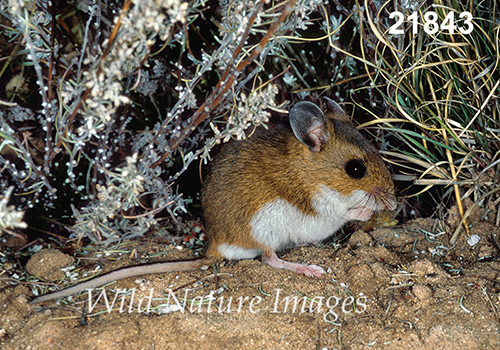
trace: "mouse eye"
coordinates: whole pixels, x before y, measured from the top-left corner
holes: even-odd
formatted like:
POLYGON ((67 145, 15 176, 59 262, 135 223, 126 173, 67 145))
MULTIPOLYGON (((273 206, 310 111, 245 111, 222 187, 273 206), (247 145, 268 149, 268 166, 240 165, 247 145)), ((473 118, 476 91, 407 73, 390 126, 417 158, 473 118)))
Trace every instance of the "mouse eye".
POLYGON ((348 162, 345 166, 345 170, 348 176, 354 179, 359 179, 365 176, 366 174, 366 168, 364 164, 361 160, 353 159, 348 162))

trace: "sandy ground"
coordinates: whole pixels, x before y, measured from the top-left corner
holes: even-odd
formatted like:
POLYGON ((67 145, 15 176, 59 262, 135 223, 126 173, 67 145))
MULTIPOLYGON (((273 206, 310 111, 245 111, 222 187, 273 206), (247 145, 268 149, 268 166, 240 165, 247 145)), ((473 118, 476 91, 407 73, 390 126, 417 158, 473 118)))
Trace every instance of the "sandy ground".
MULTIPOLYGON (((448 234, 433 236, 424 232, 438 233, 439 222, 429 219, 421 219, 402 226, 377 229, 368 233, 358 229, 347 243, 336 249, 330 245, 300 247, 281 253, 281 257, 290 261, 312 263, 323 267, 329 272, 321 278, 307 278, 288 271, 271 268, 256 260, 221 263, 216 275, 213 269, 129 278, 104 287, 108 305, 103 301, 104 293, 97 303, 96 297, 102 290, 93 291, 94 301, 89 303, 87 292, 58 303, 48 302, 35 306, 28 304, 33 295, 32 290, 51 285, 32 278, 19 283, 19 274, 9 279, 9 265, 4 263, 0 291, 0 349, 312 349, 500 349, 500 270, 499 251, 494 241, 500 242, 500 228, 484 222, 474 222, 470 232, 482 238, 476 246, 469 246, 465 232, 453 248, 447 244, 448 234)), ((107 271, 138 263, 124 254, 112 254, 104 259, 78 258, 83 271, 92 271, 98 263, 107 271)), ((151 243, 137 248, 138 256, 164 252, 159 260, 193 259, 190 249, 180 251, 171 245, 163 246, 151 243)), ((49 254, 29 272, 37 274, 36 266, 42 267, 72 264, 72 258, 62 254, 49 254)))

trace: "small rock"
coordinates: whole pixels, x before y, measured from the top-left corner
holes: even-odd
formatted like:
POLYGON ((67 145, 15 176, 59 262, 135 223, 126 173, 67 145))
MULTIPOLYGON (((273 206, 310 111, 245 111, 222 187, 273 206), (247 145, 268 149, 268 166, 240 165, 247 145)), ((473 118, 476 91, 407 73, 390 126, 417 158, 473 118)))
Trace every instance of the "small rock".
POLYGON ((408 271, 418 276, 419 280, 424 282, 433 284, 444 283, 448 280, 448 275, 440 266, 433 262, 428 259, 420 259, 416 260, 408 265, 408 271))
POLYGON ((57 250, 51 249, 45 249, 34 254, 26 264, 26 269, 29 274, 48 281, 57 281, 62 279, 66 275, 60 270, 73 264, 75 259, 72 257, 57 250))
POLYGON ((432 296, 432 289, 428 286, 420 284, 416 284, 412 287, 412 291, 416 298, 420 300, 421 301, 425 301, 429 300, 432 296))
POLYGON ((471 246, 474 246, 479 243, 479 242, 481 238, 479 235, 475 234, 472 234, 474 235, 470 235, 467 239, 467 243, 471 246))
POLYGON ((25 245, 27 241, 21 237, 17 236, 8 236, 6 239, 5 246, 14 250, 20 248, 25 245))
POLYGON ((371 246, 372 240, 372 238, 365 232, 361 230, 356 230, 352 235, 349 240, 349 244, 356 246, 362 246, 360 245, 367 246, 371 246))

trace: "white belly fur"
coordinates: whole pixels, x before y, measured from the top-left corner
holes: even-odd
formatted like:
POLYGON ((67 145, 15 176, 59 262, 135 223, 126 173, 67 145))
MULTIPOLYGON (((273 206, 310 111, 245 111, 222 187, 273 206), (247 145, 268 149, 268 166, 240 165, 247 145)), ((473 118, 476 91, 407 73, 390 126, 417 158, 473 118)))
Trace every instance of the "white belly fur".
MULTIPOLYGON (((320 241, 328 237, 337 231, 347 222, 358 219, 355 214, 359 212, 351 209, 361 207, 367 207, 373 210, 377 210, 378 206, 375 200, 365 192, 361 190, 353 191, 349 196, 345 196, 325 186, 320 186, 321 190, 313 197, 312 205, 317 215, 309 215, 305 214, 292 204, 283 199, 277 199, 267 204, 254 215, 250 223, 253 237, 259 242, 276 250, 303 244, 320 241)), ((365 216, 361 220, 368 220, 365 216)))
MULTIPOLYGON (((307 215, 286 200, 279 198, 265 205, 254 215, 250 222, 253 237, 256 241, 276 250, 284 249, 303 244, 321 241, 339 230, 345 223, 355 220, 367 220, 373 211, 381 209, 373 197, 361 190, 353 191, 349 196, 345 196, 325 186, 320 186, 321 190, 313 197, 312 203, 317 215, 307 215), (368 216, 364 208, 370 209, 368 216), (360 212, 365 213, 359 218, 360 212)), ((261 255, 262 251, 258 249, 247 249, 234 245, 222 244, 217 248, 225 258, 233 260, 254 258, 261 255)))
POLYGON ((252 259, 261 255, 262 255, 262 250, 258 249, 251 249, 243 248, 238 246, 226 244, 225 243, 218 246, 218 251, 227 259, 231 260, 252 259))

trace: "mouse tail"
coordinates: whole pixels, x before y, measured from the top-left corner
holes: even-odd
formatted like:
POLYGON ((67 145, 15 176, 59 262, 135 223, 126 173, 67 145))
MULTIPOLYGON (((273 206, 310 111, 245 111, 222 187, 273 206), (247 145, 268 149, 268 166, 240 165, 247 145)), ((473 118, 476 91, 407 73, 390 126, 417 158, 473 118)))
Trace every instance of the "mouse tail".
POLYGON ((34 304, 52 300, 69 296, 76 293, 91 289, 119 280, 126 278, 152 274, 172 272, 178 272, 195 270, 215 262, 213 258, 206 257, 194 260, 186 261, 163 262, 145 265, 127 267, 117 270, 108 273, 59 291, 37 297, 30 302, 30 304, 34 304))

